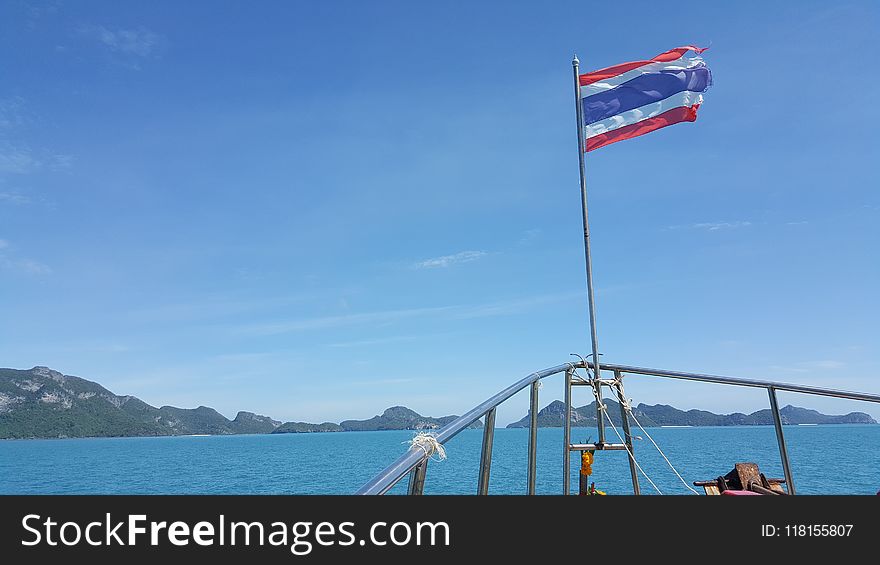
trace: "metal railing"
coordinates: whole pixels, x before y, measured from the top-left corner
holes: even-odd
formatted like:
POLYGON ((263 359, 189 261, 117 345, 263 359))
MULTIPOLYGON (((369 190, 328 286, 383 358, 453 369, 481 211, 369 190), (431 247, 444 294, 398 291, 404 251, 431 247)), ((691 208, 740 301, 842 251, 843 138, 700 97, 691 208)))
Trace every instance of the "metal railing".
MULTIPOLYGON (((531 374, 503 390, 451 422, 436 433, 435 438, 440 444, 444 444, 460 432, 484 416, 494 424, 495 408, 521 390, 543 378, 568 370, 577 365, 568 363, 531 374)), ((423 449, 414 446, 359 489, 355 494, 384 494, 409 473, 413 473, 410 480, 410 494, 422 494, 428 456, 423 449)), ((481 457, 480 477, 485 476, 487 480, 479 485, 478 494, 487 494, 491 457, 492 439, 494 435, 494 428, 486 424, 481 457)), ((535 464, 536 452, 537 410, 533 410, 529 452, 530 483, 529 492, 534 493, 534 480, 535 474, 532 470, 535 464)), ((532 389, 532 406, 537 406, 537 384, 532 389)))
MULTIPOLYGON (((597 403, 597 422, 600 440, 596 444, 570 445, 572 401, 571 387, 589 385, 600 391, 602 386, 612 387, 620 399, 624 399, 622 383, 624 375, 635 375, 686 380, 767 389, 786 483, 790 494, 794 494, 795 490, 776 392, 781 391, 880 403, 880 395, 779 382, 674 371, 601 363, 599 374, 590 379, 572 379, 576 369, 593 369, 593 363, 582 361, 574 363, 567 363, 532 373, 501 391, 440 429, 434 436, 438 444, 444 444, 481 418, 485 417, 477 494, 482 495, 488 494, 494 434, 495 413, 498 406, 523 389, 530 387, 530 411, 527 494, 535 494, 537 440, 538 389, 540 381, 549 376, 565 373, 565 393, 566 415, 564 425, 564 450, 563 461, 564 493, 569 493, 570 452, 586 449, 628 449, 634 494, 639 494, 638 480, 633 456, 627 409, 621 402, 621 412, 626 444, 605 444, 604 439, 604 415, 597 403), (611 371, 614 376, 614 380, 601 378, 601 371, 611 371)), ((386 493, 409 474, 408 494, 413 495, 423 494, 429 456, 425 449, 414 445, 404 454, 361 487, 355 494, 368 495, 380 495, 386 493)))

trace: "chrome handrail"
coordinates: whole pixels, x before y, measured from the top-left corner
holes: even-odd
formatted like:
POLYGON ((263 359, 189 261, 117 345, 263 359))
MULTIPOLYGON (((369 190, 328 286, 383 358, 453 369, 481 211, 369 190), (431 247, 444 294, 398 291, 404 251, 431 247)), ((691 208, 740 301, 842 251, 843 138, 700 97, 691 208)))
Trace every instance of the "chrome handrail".
MULTIPOLYGON (((487 492, 493 433, 494 413, 496 407, 531 384, 528 494, 534 494, 535 468, 535 451, 537 424, 537 401, 538 381, 549 376, 565 372, 569 375, 566 379, 566 413, 570 413, 570 398, 571 374, 578 368, 593 368, 593 362, 567 363, 532 373, 496 394, 440 429, 434 436, 438 443, 444 444, 479 419, 486 416, 488 425, 484 432, 483 448, 481 456, 479 495, 487 492)), ((779 382, 647 368, 606 363, 600 363, 600 371, 612 371, 618 383, 624 374, 677 379, 767 389, 786 481, 790 493, 794 494, 794 488, 776 395, 776 391, 783 391, 880 403, 880 394, 856 392, 779 382)), ((362 486, 355 494, 364 495, 380 495, 386 493, 408 474, 412 474, 410 494, 421 494, 429 455, 423 448, 414 445, 408 451, 362 486)), ((571 421, 565 423, 566 433, 570 429, 571 421)), ((563 460, 568 461, 568 445, 563 460)), ((634 477, 634 491, 638 489, 637 482, 634 477)), ((565 492, 569 489, 566 483, 565 492)))
MULTIPOLYGON (((693 373, 674 371, 601 363, 601 370, 607 370, 618 371, 622 373, 705 382, 738 386, 763 388, 767 389, 772 388, 783 391, 825 396, 880 403, 880 394, 865 393, 801 385, 782 382, 766 381, 713 375, 709 374, 693 373)), ((587 364, 592 368, 592 363, 587 364)))
MULTIPOLYGON (((548 376, 568 370, 576 366, 573 362, 535 372, 506 388, 443 427, 435 436, 438 443, 444 444, 484 415, 530 384, 548 376)), ((355 493, 364 495, 377 494, 384 494, 389 490, 418 465, 427 459, 425 451, 421 447, 413 446, 406 453, 364 485, 355 493)))

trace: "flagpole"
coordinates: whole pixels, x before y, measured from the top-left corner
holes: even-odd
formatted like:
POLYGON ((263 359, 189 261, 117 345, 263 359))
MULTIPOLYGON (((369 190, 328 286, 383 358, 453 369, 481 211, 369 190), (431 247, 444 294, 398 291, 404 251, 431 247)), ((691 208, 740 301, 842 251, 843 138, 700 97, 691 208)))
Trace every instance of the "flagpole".
MULTIPOLYGON (((599 352, 594 297, 588 214, 585 172, 585 146, 581 97, 579 79, 579 60, 575 54, 572 61, 575 93, 579 165, 585 256, 589 316, 594 374, 598 379, 600 375, 599 352)), ((597 405, 599 442, 604 443, 604 431, 603 412, 597 405)), ((597 391, 601 402, 601 387, 597 387, 597 391)))

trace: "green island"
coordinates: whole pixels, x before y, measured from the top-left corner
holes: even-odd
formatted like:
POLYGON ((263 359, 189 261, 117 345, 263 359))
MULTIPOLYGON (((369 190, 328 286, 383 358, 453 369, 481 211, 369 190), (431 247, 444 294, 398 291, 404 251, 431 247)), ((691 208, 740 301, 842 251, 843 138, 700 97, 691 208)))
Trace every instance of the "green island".
MULTIPOLYGON (((319 423, 285 422, 242 410, 231 421, 211 407, 201 406, 191 409, 169 406, 155 407, 133 396, 119 396, 95 382, 61 373, 46 367, 38 366, 31 369, 0 369, 0 439, 209 435, 305 433, 394 430, 437 430, 458 416, 427 417, 403 406, 394 406, 369 419, 319 423)), ((671 406, 638 404, 632 411, 643 426, 703 426, 772 425, 769 408, 748 414, 737 413, 720 415, 700 410, 683 411, 671 406)), ((788 405, 781 410, 783 424, 877 424, 869 414, 854 412, 844 415, 826 415, 816 411, 788 405)), ((538 412, 539 427, 561 427, 564 420, 564 404, 556 399, 538 412)), ((596 402, 574 409, 572 419, 574 426, 596 425, 596 402)), ((620 425, 619 404, 607 398, 605 403, 613 424, 620 425)), ((529 418, 527 414, 523 419, 508 425, 509 428, 529 427, 529 418)), ((482 427, 478 420, 471 427, 482 427)))

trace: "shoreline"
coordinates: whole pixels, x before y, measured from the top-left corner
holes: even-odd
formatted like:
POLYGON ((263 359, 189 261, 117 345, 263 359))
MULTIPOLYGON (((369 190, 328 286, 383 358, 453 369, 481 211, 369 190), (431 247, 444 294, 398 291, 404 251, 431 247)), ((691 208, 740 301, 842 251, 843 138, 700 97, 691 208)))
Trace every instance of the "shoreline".
MULTIPOLYGON (((307 436, 327 434, 403 432, 407 431, 415 433, 426 431, 439 431, 439 428, 432 430, 402 429, 368 430, 320 431, 308 432, 220 434, 182 434, 130 436, 93 436, 57 437, 0 438, 0 442, 31 441, 84 440, 117 439, 148 439, 210 437, 242 437, 265 436, 279 437, 288 436, 307 436)), ((644 426, 653 429, 680 429, 684 428, 699 429, 733 429, 772 428, 774 424, 759 424, 755 425, 700 426, 684 425, 672 425, 644 426)), ((817 424, 782 424, 786 427, 835 427, 864 426, 880 426, 880 423, 839 423, 817 424)), ((510 428, 503 426, 496 426, 495 431, 506 430, 528 430, 528 428, 510 428)), ((583 426, 574 426, 570 429, 594 429, 593 425, 583 426)), ((562 429, 562 426, 543 426, 538 429, 562 429)), ((610 425, 605 427, 610 430, 610 425)))

